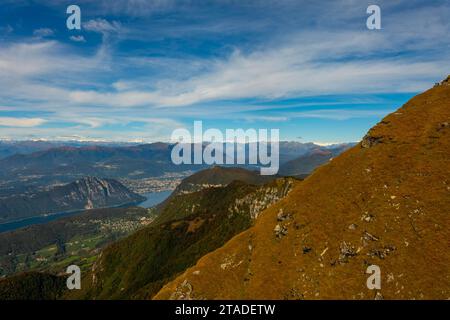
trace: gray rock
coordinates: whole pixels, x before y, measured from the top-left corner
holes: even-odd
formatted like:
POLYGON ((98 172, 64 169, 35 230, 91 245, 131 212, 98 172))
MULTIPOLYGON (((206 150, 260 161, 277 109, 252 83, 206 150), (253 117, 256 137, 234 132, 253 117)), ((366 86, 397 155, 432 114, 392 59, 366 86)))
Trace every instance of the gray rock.
POLYGON ((379 238, 371 234, 366 231, 363 234, 362 238, 365 240, 370 241, 379 241, 379 238))
POLYGON ((341 263, 347 263, 349 258, 357 255, 355 248, 350 244, 343 241, 340 246, 340 250, 339 261, 341 263))
POLYGON ((382 137, 375 137, 368 134, 366 134, 362 140, 361 144, 362 148, 369 148, 375 146, 375 145, 383 142, 382 139, 382 137))
POLYGON ((354 224, 349 225, 348 229, 353 230, 355 230, 357 228, 357 224, 356 224, 352 223, 354 224))
POLYGON ((379 292, 377 292, 374 298, 374 300, 383 300, 383 297, 381 293, 379 292))

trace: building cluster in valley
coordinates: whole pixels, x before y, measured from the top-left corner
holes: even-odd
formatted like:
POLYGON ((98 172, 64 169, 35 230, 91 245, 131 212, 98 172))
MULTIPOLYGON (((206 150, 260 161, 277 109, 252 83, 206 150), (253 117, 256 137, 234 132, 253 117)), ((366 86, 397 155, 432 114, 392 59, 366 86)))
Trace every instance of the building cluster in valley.
POLYGON ((167 173, 162 176, 158 177, 152 177, 137 179, 120 179, 120 182, 133 191, 139 194, 143 194, 155 192, 167 191, 171 191, 175 189, 180 183, 182 179, 192 174, 192 171, 182 171, 184 172, 167 173))

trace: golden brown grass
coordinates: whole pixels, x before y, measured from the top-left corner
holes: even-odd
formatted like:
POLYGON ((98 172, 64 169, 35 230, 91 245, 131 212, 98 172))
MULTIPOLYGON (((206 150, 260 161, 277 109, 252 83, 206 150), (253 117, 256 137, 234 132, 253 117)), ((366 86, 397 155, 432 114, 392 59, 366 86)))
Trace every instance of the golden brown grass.
POLYGON ((381 267, 382 284, 380 292, 384 299, 450 299, 450 85, 441 85, 415 97, 401 108, 383 119, 380 123, 369 131, 372 147, 364 148, 359 144, 320 168, 300 184, 284 199, 264 212, 252 228, 236 236, 221 248, 201 258, 196 265, 165 286, 157 295, 156 299, 178 298, 172 294, 186 281, 192 286, 191 298, 222 299, 373 299, 377 291, 366 289, 367 265, 375 264, 381 267), (344 242, 353 249, 356 255, 344 258, 339 255, 344 242), (285 226, 289 233, 279 239, 275 235, 274 228, 278 224, 285 226), (280 209, 291 217, 283 221, 276 220, 280 209))

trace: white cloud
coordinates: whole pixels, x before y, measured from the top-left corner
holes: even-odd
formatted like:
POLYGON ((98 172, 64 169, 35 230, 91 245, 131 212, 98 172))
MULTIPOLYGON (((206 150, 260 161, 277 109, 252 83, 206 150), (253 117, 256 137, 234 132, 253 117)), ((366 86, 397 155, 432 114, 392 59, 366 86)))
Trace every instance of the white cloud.
POLYGON ((75 36, 70 36, 70 40, 71 40, 75 42, 86 42, 85 38, 83 37, 85 36, 79 35, 75 36))
POLYGON ((295 112, 288 114, 293 118, 314 118, 321 119, 342 120, 346 120, 355 118, 374 117, 372 116, 380 117, 387 114, 393 110, 376 109, 374 110, 342 109, 318 109, 320 110, 307 111, 295 112))
MULTIPOLYGON (((176 121, 167 118, 192 116, 238 120, 244 118, 243 111, 251 112, 277 108, 273 105, 253 104, 237 106, 239 99, 271 100, 337 94, 396 92, 416 92, 428 88, 445 75, 450 68, 448 40, 450 9, 433 5, 423 10, 412 7, 411 12, 402 9, 402 16, 387 14, 383 16, 383 30, 379 32, 345 28, 308 28, 298 33, 286 32, 284 36, 271 38, 257 43, 245 44, 226 57, 223 51, 211 57, 184 55, 145 55, 141 49, 136 56, 129 52, 115 51, 115 40, 134 36, 128 24, 98 19, 87 21, 83 26, 85 30, 103 34, 103 42, 93 55, 75 50, 73 45, 66 46, 56 41, 45 41, 41 39, 25 39, 20 43, 15 42, 0 46, 0 87, 8 89, 0 92, 0 109, 52 112, 48 121, 76 122, 84 136, 93 137, 108 124, 118 125, 132 121, 147 123, 150 129, 160 132, 177 125, 176 121), (132 113, 125 108, 135 108, 132 113)), ((273 111, 253 120, 284 121, 294 117, 309 117, 333 119, 343 119, 375 115, 364 110, 318 110, 299 113, 278 113, 273 111)), ((346 26, 348 17, 361 15, 365 19, 365 10, 361 11, 355 1, 350 1, 337 13, 331 9, 325 12, 320 22, 331 19, 346 26)), ((154 1, 123 1, 118 5, 103 0, 105 6, 113 6, 121 13, 135 8, 137 12, 154 1)), ((202 23, 186 26, 188 32, 177 35, 162 32, 164 36, 191 37, 190 28, 196 29, 196 36, 207 33, 202 23)), ((138 130, 128 133, 110 130, 100 134, 118 138, 123 134, 131 138, 149 134, 138 130)), ((48 135, 52 132, 62 135, 68 128, 56 129, 32 128, 36 134, 48 135)), ((162 33, 143 28, 139 34, 139 41, 147 36, 158 40, 162 33)), ((84 36, 72 36, 71 41, 84 41, 84 36)), ((184 25, 173 24, 176 31, 183 29, 184 25)), ((164 7, 172 1, 162 1, 160 6, 164 7)), ((400 6, 400 2, 388 2, 393 6, 400 6)), ((274 7, 279 7, 279 1, 272 1, 274 7)), ((13 133, 20 135, 20 128, 13 133)), ((319 109, 320 103, 312 103, 319 109)), ((10 128, 1 128, 3 133, 10 128)))
POLYGON ((289 117, 285 116, 247 116, 246 115, 245 120, 250 121, 258 121, 275 122, 284 122, 289 120, 289 117))
POLYGON ((56 67, 55 64, 49 62, 48 59, 51 54, 52 48, 54 50, 55 42, 50 41, 42 43, 16 44, 0 48, 0 77, 3 78, 2 75, 17 76, 27 76, 47 71, 52 71, 56 67))
MULTIPOLYGON (((170 136, 173 129, 172 123, 169 119, 167 123, 163 121, 158 124, 154 122, 149 122, 149 125, 142 128, 136 129, 118 130, 114 128, 109 129, 86 126, 77 126, 69 128, 65 127, 56 127, 52 128, 42 127, 37 127, 26 130, 20 127, 2 127, 0 124, 0 139, 33 139, 37 138, 55 140, 75 140, 96 141, 116 141, 114 142, 127 141, 152 142, 159 141, 167 141, 170 136)), ((123 123, 125 121, 121 119, 123 123)))
POLYGON ((102 93, 95 91, 85 91, 77 90, 69 93, 69 97, 72 103, 83 104, 96 104, 106 106, 125 107, 129 107, 147 105, 154 103, 156 97, 153 93, 149 92, 129 91, 121 93, 102 93))
POLYGON ((443 66, 450 67, 450 62, 446 59, 421 60, 416 58, 401 57, 397 58, 377 57, 376 52, 390 51, 393 45, 399 45, 409 39, 400 39, 394 44, 379 35, 369 36, 365 33, 353 32, 349 33, 311 33, 292 36, 288 43, 245 54, 237 51, 226 60, 216 61, 205 71, 182 80, 175 79, 160 81, 155 90, 130 90, 120 81, 113 86, 119 91, 102 92, 75 90, 69 96, 74 103, 98 104, 122 107, 145 106, 186 106, 198 103, 222 100, 252 98, 271 99, 328 94, 397 92, 411 92, 420 91, 432 85, 435 80, 443 77, 443 66), (360 58, 346 59, 355 56, 360 58))
POLYGON ((33 35, 40 38, 48 37, 54 35, 54 31, 52 29, 48 28, 40 28, 33 31, 33 35))
POLYGON ((43 124, 47 121, 46 120, 39 118, 24 118, 4 117, 0 117, 0 126, 13 127, 35 127, 43 124))
POLYGON ((90 20, 83 24, 83 28, 89 31, 98 32, 98 33, 119 32, 122 28, 122 26, 120 22, 114 21, 110 22, 104 19, 99 18, 97 19, 90 20))
MULTIPOLYGON (((435 81, 444 76, 445 70, 450 68, 450 61, 437 58, 428 60, 408 57, 388 58, 371 55, 375 52, 385 52, 400 44, 409 42, 409 37, 398 39, 393 44, 378 34, 368 38, 366 33, 311 33, 294 35, 283 43, 275 43, 249 53, 236 50, 230 57, 221 60, 213 59, 204 62, 205 69, 191 68, 188 60, 179 60, 177 65, 181 72, 171 73, 175 76, 158 80, 148 89, 141 78, 113 78, 121 64, 104 52, 88 57, 77 56, 69 53, 67 48, 54 41, 14 44, 0 49, 0 85, 10 88, 0 94, 0 103, 6 104, 17 99, 32 102, 39 101, 45 110, 57 110, 62 105, 73 110, 84 108, 111 108, 187 106, 200 103, 216 103, 220 100, 242 99, 246 98, 271 99, 297 97, 327 94, 394 92, 415 92, 430 87, 435 81), (94 79, 104 72, 114 81, 112 86, 105 87, 101 90, 83 90, 83 81, 93 81, 90 87, 100 84, 94 79), (189 73, 183 73, 183 64, 188 66, 189 73), (345 60, 348 56, 361 58, 345 60), (184 74, 182 79, 177 78, 177 74, 184 74), (41 81, 34 81, 37 76, 41 81)), ((114 109, 104 109, 105 115, 114 109)), ((125 70, 134 65, 124 65, 125 70)), ((139 63, 139 68, 146 68, 139 63)))
POLYGON ((0 80, 3 79, 10 83, 12 77, 27 81, 36 76, 50 75, 44 82, 43 80, 43 85, 50 86, 50 81, 61 77, 68 79, 67 75, 73 78, 81 73, 88 74, 86 73, 94 74, 93 69, 97 71, 102 68, 102 57, 93 56, 89 57, 78 56, 70 52, 70 50, 56 41, 51 41, 29 42, 25 41, 21 43, 14 43, 0 47, 0 80))

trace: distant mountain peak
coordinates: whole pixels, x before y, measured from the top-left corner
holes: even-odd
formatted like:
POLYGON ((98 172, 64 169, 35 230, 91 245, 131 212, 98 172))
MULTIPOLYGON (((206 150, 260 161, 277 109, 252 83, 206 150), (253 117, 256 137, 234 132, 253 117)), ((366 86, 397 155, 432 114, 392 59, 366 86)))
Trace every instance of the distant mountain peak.
POLYGON ((258 171, 253 171, 242 168, 236 167, 212 166, 212 167, 199 171, 188 177, 183 180, 173 193, 175 195, 182 193, 188 193, 215 186, 217 187, 221 186, 225 186, 236 180, 242 181, 249 184, 259 185, 275 179, 277 177, 271 176, 261 176, 258 171))

